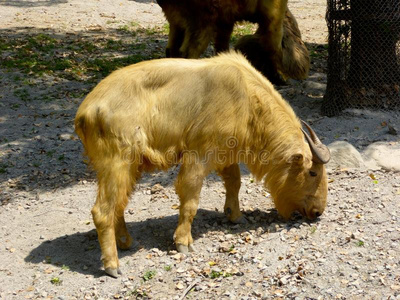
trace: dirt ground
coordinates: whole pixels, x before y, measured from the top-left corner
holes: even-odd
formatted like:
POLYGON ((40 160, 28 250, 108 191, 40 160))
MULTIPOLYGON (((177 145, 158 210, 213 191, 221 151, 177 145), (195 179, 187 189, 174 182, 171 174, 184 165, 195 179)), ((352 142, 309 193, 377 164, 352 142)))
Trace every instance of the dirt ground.
MULTIPOLYGON (((176 253, 172 238, 177 223, 178 201, 172 185, 178 169, 144 176, 131 199, 126 214, 128 228, 135 241, 131 250, 119 252, 122 276, 116 279, 105 276, 100 261, 100 250, 90 212, 96 193, 96 181, 84 162, 81 145, 73 131, 73 119, 77 108, 84 96, 93 86, 93 82, 58 75, 57 71, 38 77, 19 69, 0 67, 0 299, 281 299, 400 299, 400 175, 399 171, 379 168, 329 168, 329 202, 325 214, 316 222, 309 222, 298 215, 286 223, 276 214, 267 191, 242 167, 241 207, 248 221, 244 226, 227 223, 222 211, 225 194, 221 180, 213 173, 204 182, 198 214, 194 222, 193 231, 197 252, 188 256, 176 253)), ((0 0, 0 59, 6 61, 22 43, 9 49, 4 45, 39 34, 51 34, 57 41, 67 41, 71 47, 86 40, 107 37, 133 36, 132 32, 125 33, 126 26, 138 27, 140 47, 130 48, 124 44, 119 44, 138 55, 162 53, 167 39, 166 33, 153 34, 152 27, 162 28, 166 22, 158 5, 150 0, 121 1, 99 0, 40 0, 14 1, 0 0)), ((297 19, 305 41, 315 49, 323 49, 313 56, 310 77, 305 82, 294 81, 279 90, 293 106, 298 115, 311 123, 327 145, 335 141, 348 141, 361 153, 373 143, 381 142, 394 151, 399 149, 399 137, 388 132, 387 123, 400 128, 399 113, 351 110, 338 117, 328 118, 319 114, 326 78, 326 54, 323 50, 327 36, 325 21, 326 0, 291 0, 289 5, 297 19)), ((56 50, 56 57, 61 61, 66 52, 56 50)))

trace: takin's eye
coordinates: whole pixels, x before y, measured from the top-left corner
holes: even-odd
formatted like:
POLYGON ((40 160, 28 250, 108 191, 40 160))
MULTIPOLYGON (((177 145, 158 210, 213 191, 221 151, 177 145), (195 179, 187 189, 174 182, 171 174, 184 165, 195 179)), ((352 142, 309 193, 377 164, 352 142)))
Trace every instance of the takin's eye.
POLYGON ((310 176, 315 177, 317 176, 317 173, 313 171, 309 171, 310 176))

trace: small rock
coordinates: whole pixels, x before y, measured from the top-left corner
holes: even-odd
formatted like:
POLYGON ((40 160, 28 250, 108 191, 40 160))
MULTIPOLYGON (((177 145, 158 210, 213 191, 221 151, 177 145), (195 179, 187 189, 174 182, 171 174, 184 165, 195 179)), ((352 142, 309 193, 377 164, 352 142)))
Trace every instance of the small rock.
POLYGON ((151 189, 151 194, 154 194, 159 193, 164 189, 162 185, 158 184, 155 184, 151 189))
POLYGON ((59 137, 60 140, 65 141, 73 139, 73 135, 72 135, 68 133, 62 133, 64 134, 60 134, 59 137))

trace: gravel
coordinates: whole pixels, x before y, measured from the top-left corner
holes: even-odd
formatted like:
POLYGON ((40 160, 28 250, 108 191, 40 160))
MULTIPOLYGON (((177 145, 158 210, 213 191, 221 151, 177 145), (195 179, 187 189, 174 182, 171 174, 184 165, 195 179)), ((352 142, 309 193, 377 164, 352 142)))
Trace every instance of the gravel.
MULTIPOLYGON (((147 174, 137 186, 137 191, 132 197, 126 213, 128 228, 136 242, 129 251, 119 251, 122 275, 118 280, 104 276, 100 260, 100 251, 90 211, 96 195, 95 177, 82 160, 82 147, 73 131, 73 117, 82 97, 60 97, 52 102, 28 102, 17 108, 9 108, 18 101, 12 92, 17 86, 13 79, 17 74, 0 68, 0 171, 0 235, 0 299, 272 299, 400 299, 400 172, 386 168, 348 168, 334 167, 329 170, 329 202, 325 214, 316 222, 309 222, 297 215, 286 223, 279 217, 266 190, 242 167, 241 207, 249 224, 230 224, 223 215, 224 189, 219 177, 212 173, 205 181, 201 194, 200 207, 192 229, 197 252, 187 256, 176 252, 172 240, 177 221, 178 199, 172 187, 178 168, 163 173, 147 174)), ((157 4, 150 1, 39 1, 33 0, 26 2, 7 1, 0 3, 0 28, 7 29, 29 27, 40 28, 51 27, 58 31, 82 30, 98 26, 106 28, 116 26, 107 20, 120 20, 119 26, 134 21, 144 26, 165 24, 165 20, 157 4)), ((327 145, 338 140, 352 144, 361 153, 376 141, 398 150, 399 137, 388 127, 400 128, 398 112, 378 112, 351 110, 336 118, 321 117, 319 110, 326 82, 326 60, 322 57, 313 58, 310 79, 302 82, 293 81, 279 90, 302 118, 310 122, 327 145)), ((324 17, 325 0, 293 1, 289 3, 307 42, 325 44, 326 32, 324 17)), ((56 83, 63 92, 82 83, 59 83, 46 76, 33 94, 51 90, 56 83)))

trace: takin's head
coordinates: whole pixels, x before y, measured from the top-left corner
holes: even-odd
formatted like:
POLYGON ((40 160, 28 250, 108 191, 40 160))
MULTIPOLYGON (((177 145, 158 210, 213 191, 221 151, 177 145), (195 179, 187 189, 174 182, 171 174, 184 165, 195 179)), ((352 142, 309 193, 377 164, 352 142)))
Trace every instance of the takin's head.
POLYGON ((320 141, 313 130, 304 122, 303 122, 309 131, 310 135, 303 130, 304 135, 307 141, 304 150, 291 155, 289 159, 285 162, 286 168, 278 168, 282 170, 276 179, 268 180, 268 185, 277 210, 285 219, 289 219, 293 212, 297 211, 309 219, 312 220, 322 215, 327 204, 327 195, 328 191, 327 182, 327 176, 325 168, 325 164, 329 161, 330 157, 329 149, 320 141))

